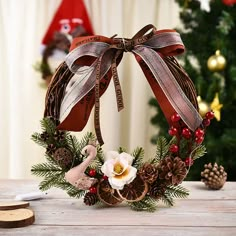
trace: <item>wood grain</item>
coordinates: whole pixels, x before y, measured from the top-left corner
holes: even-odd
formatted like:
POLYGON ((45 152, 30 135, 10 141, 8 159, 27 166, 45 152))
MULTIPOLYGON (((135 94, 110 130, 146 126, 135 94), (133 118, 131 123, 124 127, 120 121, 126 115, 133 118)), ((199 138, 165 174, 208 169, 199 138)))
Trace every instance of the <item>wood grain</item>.
MULTIPOLYGON (((177 199, 174 207, 168 208, 160 201, 158 211, 153 213, 132 211, 126 204, 122 204, 116 207, 106 207, 102 208, 91 206, 85 206, 82 199, 77 199, 69 198, 63 190, 54 189, 50 190, 45 198, 38 200, 31 201, 30 204, 36 215, 36 220, 34 225, 19 229, 11 229, 11 232, 6 229, 0 229, 0 236, 11 235, 57 235, 62 236, 67 235, 104 236, 108 235, 116 236, 124 234, 134 236, 148 235, 149 236, 158 235, 165 236, 169 235, 180 236, 184 235, 193 236, 232 236, 236 235, 236 182, 227 182, 222 190, 217 191, 209 190, 200 182, 184 182, 183 185, 190 190, 190 195, 188 199, 177 199)), ((0 180, 0 200, 8 200, 14 198, 16 194, 21 194, 39 190, 37 188, 39 181, 23 180, 0 180)))
POLYGON ((0 202, 0 210, 10 210, 22 208, 25 208, 29 206, 29 202, 19 201, 14 201, 8 202, 10 201, 3 201, 5 202, 0 202))
POLYGON ((27 209, 21 208, 23 209, 5 210, 1 210, 0 213, 0 228, 13 228, 24 227, 33 224, 33 223, 35 219, 33 211, 29 209, 27 209))
POLYGON ((33 225, 26 228, 14 229, 9 230, 4 228, 0 233, 1 236, 30 236, 34 235, 41 236, 67 236, 65 235, 74 236, 119 236, 123 235, 132 236, 191 236, 235 236, 236 227, 229 228, 227 227, 187 227, 183 228, 183 227, 149 226, 141 225, 143 226, 105 226, 101 225, 100 227, 94 226, 69 226, 65 225, 57 226, 37 225, 33 225))

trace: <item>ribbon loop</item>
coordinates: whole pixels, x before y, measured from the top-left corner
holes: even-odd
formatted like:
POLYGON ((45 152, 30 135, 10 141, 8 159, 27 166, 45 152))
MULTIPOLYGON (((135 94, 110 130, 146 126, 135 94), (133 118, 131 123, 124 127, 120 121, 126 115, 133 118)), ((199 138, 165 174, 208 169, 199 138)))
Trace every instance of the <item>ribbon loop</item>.
MULTIPOLYGON (((102 36, 90 36, 73 39, 71 50, 66 59, 66 63, 71 71, 74 75, 66 87, 60 108, 60 117, 58 117, 61 123, 57 128, 75 131, 81 131, 84 127, 90 114, 93 105, 95 105, 95 113, 94 118, 96 135, 101 146, 104 143, 101 135, 99 112, 100 114, 100 103, 99 98, 106 91, 112 76, 115 88, 118 111, 122 110, 124 106, 123 102, 122 93, 117 71, 117 67, 121 60, 124 52, 129 52, 133 53, 142 69, 169 123, 171 115, 175 112, 178 112, 180 116, 185 123, 191 130, 195 130, 201 123, 202 119, 197 110, 198 108, 190 102, 188 96, 183 90, 179 84, 179 75, 177 81, 167 65, 168 60, 163 60, 163 58, 180 54, 184 51, 184 46, 179 34, 173 30, 165 30, 157 31, 153 25, 148 25, 143 28, 130 39, 113 37, 109 38, 102 36)), ((193 83, 188 81, 193 92, 193 83)))

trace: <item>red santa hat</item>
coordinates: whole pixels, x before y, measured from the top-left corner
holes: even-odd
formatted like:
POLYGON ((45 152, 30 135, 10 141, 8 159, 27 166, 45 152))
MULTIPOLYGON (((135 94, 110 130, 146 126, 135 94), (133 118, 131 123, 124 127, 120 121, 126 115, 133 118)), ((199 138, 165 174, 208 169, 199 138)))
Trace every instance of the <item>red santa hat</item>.
POLYGON ((64 33, 71 34, 76 27, 81 26, 89 36, 93 34, 92 24, 91 26, 90 20, 88 16, 86 8, 84 4, 83 0, 62 0, 61 4, 59 6, 43 39, 42 42, 43 46, 48 45, 49 42, 53 39, 55 32, 59 32, 64 33))

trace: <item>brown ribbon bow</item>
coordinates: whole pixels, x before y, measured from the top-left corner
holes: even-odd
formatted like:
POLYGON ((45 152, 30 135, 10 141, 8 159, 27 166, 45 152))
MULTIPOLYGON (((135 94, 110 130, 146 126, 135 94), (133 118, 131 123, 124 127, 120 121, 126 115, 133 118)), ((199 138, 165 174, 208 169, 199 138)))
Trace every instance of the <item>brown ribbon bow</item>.
MULTIPOLYGON (((95 103, 95 129, 98 141, 100 145, 104 144, 101 133, 99 114, 100 109, 99 98, 105 91, 109 84, 111 77, 113 77, 116 95, 118 111, 124 108, 120 83, 118 78, 117 67, 121 60, 124 52, 132 52, 141 67, 169 123, 171 122, 170 118, 176 111, 184 122, 191 130, 195 130, 203 121, 197 110, 197 106, 195 102, 196 93, 193 91, 193 99, 186 95, 181 86, 176 80, 172 72, 176 69, 176 63, 173 63, 172 56, 180 54, 184 51, 184 46, 178 33, 173 30, 165 30, 157 31, 153 25, 147 25, 136 34, 132 39, 118 38, 113 37, 109 38, 102 36, 91 36, 75 38, 72 43, 70 51, 66 59, 66 63, 68 67, 74 74, 66 86, 60 107, 60 112, 59 119, 61 123, 57 128, 61 129, 75 131, 81 131, 86 124, 92 108, 95 103), (167 61, 172 61, 172 67, 167 66, 167 61)), ((190 81, 191 90, 195 89, 190 81)), ((183 70, 181 76, 187 76, 183 70)))

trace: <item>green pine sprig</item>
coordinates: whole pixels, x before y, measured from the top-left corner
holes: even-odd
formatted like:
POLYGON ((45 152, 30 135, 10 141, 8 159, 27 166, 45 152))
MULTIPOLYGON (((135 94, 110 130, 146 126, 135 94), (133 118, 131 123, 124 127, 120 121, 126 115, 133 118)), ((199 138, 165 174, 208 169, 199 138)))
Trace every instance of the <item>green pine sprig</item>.
POLYGON ((171 185, 169 186, 168 186, 165 192, 166 193, 167 193, 173 197, 176 198, 187 198, 189 194, 189 190, 188 190, 182 186, 181 185, 173 186, 175 185, 171 185))
POLYGON ((42 139, 40 134, 35 132, 31 137, 32 140, 40 146, 44 148, 46 148, 48 144, 42 139))
POLYGON ((160 198, 163 202, 164 204, 170 207, 174 205, 174 200, 172 196, 167 193, 163 193, 165 194, 160 198))
POLYGON ((198 145, 198 146, 194 148, 190 155, 190 157, 194 160, 195 160, 203 156, 207 153, 206 151, 206 147, 203 145, 198 145))
POLYGON ((56 124, 54 120, 49 117, 47 117, 43 118, 40 122, 41 124, 41 128, 43 132, 47 132, 49 135, 53 135, 55 132, 56 128, 56 124))
POLYGON ((56 187, 59 181, 60 182, 64 177, 64 173, 62 170, 61 172, 57 172, 52 175, 47 176, 43 179, 44 180, 40 182, 39 187, 40 190, 45 191, 53 187, 56 187))
POLYGON ((189 195, 189 191, 182 186, 180 185, 175 186, 171 185, 169 186, 168 186, 164 194, 161 198, 162 201, 168 206, 173 206, 174 204, 174 198, 185 198, 189 195))
POLYGON ((121 147, 118 148, 118 153, 121 154, 123 152, 127 152, 125 148, 121 147))
POLYGON ((156 154, 154 159, 152 159, 151 163, 153 164, 157 164, 161 162, 161 160, 163 160, 166 156, 169 150, 169 145, 166 138, 162 136, 160 137, 158 137, 157 141, 156 150, 156 154))
POLYGON ((86 192, 87 191, 78 189, 69 183, 64 180, 66 179, 62 179, 62 180, 55 183, 54 187, 56 187, 61 189, 65 191, 66 191, 66 192, 69 196, 74 198, 78 198, 78 199, 84 196, 86 192))
POLYGON ((137 147, 132 153, 131 155, 135 158, 134 159, 132 165, 133 166, 138 169, 142 166, 144 162, 143 157, 144 159, 144 149, 141 147, 137 147))
POLYGON ((38 163, 40 164, 33 165, 31 169, 31 171, 35 176, 42 177, 52 177, 57 174, 61 174, 62 172, 62 171, 61 167, 54 165, 51 163, 38 163))
POLYGON ((97 173, 97 174, 102 175, 103 175, 102 171, 101 170, 102 165, 103 165, 105 160, 104 159, 104 154, 102 149, 99 145, 99 147, 97 147, 97 155, 95 159, 90 165, 88 168, 89 169, 95 169, 97 173))
POLYGON ((141 201, 135 202, 128 202, 128 204, 131 208, 132 210, 139 211, 143 211, 154 212, 157 208, 157 201, 152 198, 148 196, 145 196, 141 201))

